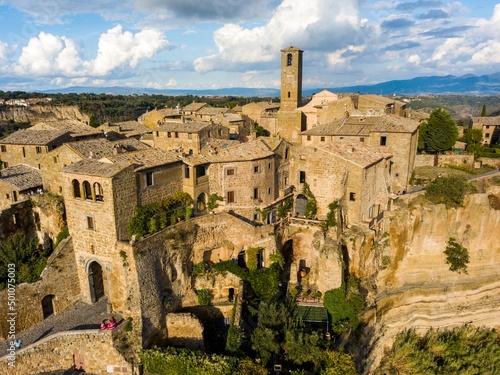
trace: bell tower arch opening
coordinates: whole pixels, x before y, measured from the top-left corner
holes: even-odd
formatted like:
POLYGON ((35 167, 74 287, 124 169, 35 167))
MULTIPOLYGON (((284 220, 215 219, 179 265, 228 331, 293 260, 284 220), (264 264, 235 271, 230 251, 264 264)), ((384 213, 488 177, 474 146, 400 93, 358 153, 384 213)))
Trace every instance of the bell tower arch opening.
POLYGON ((292 46, 281 50, 281 102, 280 109, 286 111, 292 111, 301 106, 302 92, 302 57, 303 51, 298 48, 292 46))

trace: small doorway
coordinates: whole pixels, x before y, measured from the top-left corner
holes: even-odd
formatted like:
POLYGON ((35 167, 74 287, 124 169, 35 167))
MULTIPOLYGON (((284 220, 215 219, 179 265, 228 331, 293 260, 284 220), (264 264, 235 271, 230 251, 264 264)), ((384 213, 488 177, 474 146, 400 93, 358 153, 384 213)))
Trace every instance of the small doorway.
POLYGON ((302 194, 299 194, 296 199, 295 212, 297 216, 305 216, 306 209, 308 200, 306 196, 302 194))
POLYGON ((229 302, 233 302, 234 300, 234 288, 229 288, 228 299, 229 302))
POLYGON ((54 314, 54 310, 53 299, 56 297, 53 295, 46 295, 42 300, 42 304, 43 318, 46 319, 50 316, 54 314))
POLYGON ((244 250, 242 251, 240 251, 238 255, 237 262, 238 266, 242 268, 246 268, 246 255, 244 250))
POLYGON ((206 211, 206 195, 205 193, 201 193, 198 197, 197 199, 196 208, 198 212, 202 212, 206 211))
POLYGON ((94 261, 89 265, 89 282, 91 301, 93 303, 97 302, 100 298, 104 296, 104 284, 103 280, 102 267, 98 262, 94 261))

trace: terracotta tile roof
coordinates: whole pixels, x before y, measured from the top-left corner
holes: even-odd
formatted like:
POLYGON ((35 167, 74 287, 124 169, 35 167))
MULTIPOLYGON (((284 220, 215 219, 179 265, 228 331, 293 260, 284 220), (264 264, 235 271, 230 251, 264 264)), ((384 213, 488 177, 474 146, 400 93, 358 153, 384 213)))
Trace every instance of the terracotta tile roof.
POLYGON ((150 147, 139 141, 132 138, 125 139, 119 140, 112 142, 106 139, 98 139, 66 143, 66 146, 78 153, 83 158, 90 158, 99 159, 113 154, 115 148, 120 147, 122 151, 135 151, 150 148, 150 147))
POLYGON ((198 115, 212 115, 210 116, 216 115, 227 112, 229 110, 226 108, 220 108, 208 106, 206 106, 195 112, 198 115))
POLYGON ((318 126, 300 133, 303 135, 333 135, 340 136, 344 135, 357 136, 368 136, 370 132, 385 132, 408 133, 414 133, 418 128, 420 123, 416 120, 394 115, 385 115, 381 116, 352 116, 334 121, 330 123, 318 126))
POLYGON ((155 129, 156 131, 167 132, 193 133, 197 133, 211 124, 209 122, 195 121, 187 121, 183 123, 181 122, 167 122, 160 125, 155 129))
POLYGON ((5 144, 35 145, 47 145, 61 137, 65 135, 69 136, 69 132, 65 130, 32 130, 32 127, 27 129, 21 129, 8 136, 2 140, 0 140, 0 143, 5 144))
POLYGON ((36 124, 29 129, 38 130, 60 130, 69 131, 72 136, 76 137, 101 134, 102 132, 82 122, 75 120, 61 120, 59 121, 46 121, 36 124))
POLYGON ((192 111, 196 112, 200 110, 202 108, 208 104, 206 103, 201 103, 193 102, 184 107, 183 108, 184 111, 192 111))
POLYGON ((141 135, 147 133, 151 132, 152 130, 143 124, 136 121, 127 121, 125 122, 114 123, 108 124, 104 124, 98 127, 99 130, 107 132, 112 131, 129 136, 141 135))
POLYGON ((222 147, 205 147, 203 154, 187 156, 183 158, 184 162, 190 165, 197 165, 211 163, 215 163, 238 162, 256 160, 273 156, 274 154, 266 143, 258 139, 253 141, 231 145, 228 140, 227 146, 222 145, 222 147))
POLYGON ((347 139, 343 139, 335 142, 328 143, 319 147, 318 148, 344 159, 361 167, 365 168, 383 159, 392 158, 392 154, 384 152, 376 148, 369 146, 362 142, 355 140, 347 139))
POLYGON ((39 170, 30 166, 23 164, 17 164, 17 165, 7 168, 0 170, 0 181, 8 184, 18 191, 22 191, 42 186, 42 176, 39 170))
POLYGON ((120 153, 116 155, 110 155, 104 158, 114 163, 125 164, 133 164, 136 171, 138 171, 181 161, 178 154, 153 148, 149 148, 132 152, 120 153))
POLYGON ((484 125, 496 126, 500 125, 500 116, 493 116, 495 117, 489 116, 491 117, 473 117, 473 123, 478 123, 484 125))
POLYGON ((238 105, 236 105, 236 106, 229 110, 229 112, 236 113, 241 113, 242 111, 242 106, 238 105))
POLYGON ((63 168, 61 172, 65 173, 69 173, 85 175, 107 177, 112 177, 119 173, 129 166, 129 163, 112 163, 108 161, 97 160, 93 159, 84 159, 74 163, 73 163, 63 168))

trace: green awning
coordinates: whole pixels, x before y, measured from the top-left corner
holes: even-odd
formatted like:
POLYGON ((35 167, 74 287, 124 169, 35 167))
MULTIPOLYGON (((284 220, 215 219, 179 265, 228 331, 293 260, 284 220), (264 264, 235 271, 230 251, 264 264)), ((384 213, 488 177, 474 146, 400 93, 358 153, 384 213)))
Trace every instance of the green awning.
POLYGON ((304 322, 317 322, 328 323, 328 313, 326 307, 316 306, 309 306, 299 305, 301 306, 296 306, 294 310, 293 315, 295 319, 300 319, 304 322))

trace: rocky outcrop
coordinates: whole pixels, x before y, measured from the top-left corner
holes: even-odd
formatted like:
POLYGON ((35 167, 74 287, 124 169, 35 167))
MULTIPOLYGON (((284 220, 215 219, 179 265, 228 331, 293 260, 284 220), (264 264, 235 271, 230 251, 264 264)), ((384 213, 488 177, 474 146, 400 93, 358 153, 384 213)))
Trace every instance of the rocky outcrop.
POLYGON ((390 212, 386 228, 387 233, 376 236, 372 233, 360 233, 352 236, 352 241, 347 241, 350 258, 350 271, 361 278, 368 290, 365 320, 368 324, 364 335, 364 355, 369 354, 365 366, 366 373, 373 371, 380 360, 385 348, 391 345, 397 332, 412 328, 422 332, 432 328, 450 328, 467 323, 479 326, 500 327, 500 318, 498 313, 500 306, 500 247, 497 236, 500 225, 500 210, 493 204, 500 195, 500 187, 490 187, 485 194, 475 194, 467 197, 462 208, 446 209, 444 205, 420 205, 407 209, 390 212), (466 273, 450 272, 444 252, 450 236, 468 249, 470 260, 466 273))
POLYGON ((0 121, 7 121, 12 120, 16 122, 27 122, 34 124, 45 121, 72 120, 84 121, 89 122, 89 116, 82 113, 76 105, 69 106, 65 105, 31 105, 27 107, 5 106, 0 108, 0 121))

